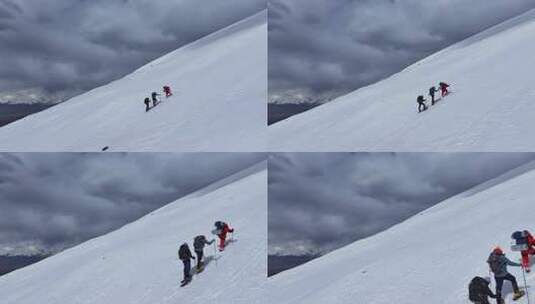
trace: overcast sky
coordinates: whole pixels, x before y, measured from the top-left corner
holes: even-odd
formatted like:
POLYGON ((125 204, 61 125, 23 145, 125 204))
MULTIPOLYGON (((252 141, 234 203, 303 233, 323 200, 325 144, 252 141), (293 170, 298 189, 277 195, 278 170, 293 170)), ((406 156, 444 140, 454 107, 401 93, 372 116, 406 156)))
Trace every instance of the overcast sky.
POLYGON ((272 154, 269 159, 269 202, 268 206, 269 240, 269 254, 297 255, 325 253, 360 239, 377 233, 451 196, 459 193, 535 158, 535 154, 521 153, 315 153, 272 154))
POLYGON ((87 90, 101 85, 130 72, 147 62, 177 48, 262 10, 266 7, 266 0, 91 0, 1 0, 0 5, 0 57, 3 61, 0 65, 0 92, 31 88, 45 88, 50 91, 87 90))
POLYGON ((113 230, 214 181, 241 170, 265 158, 264 154, 230 153, 138 153, 124 154, 42 153, 24 153, 16 154, 0 153, 0 254, 23 252, 30 252, 35 248, 47 250, 59 249, 113 230))
POLYGON ((379 0, 269 0, 269 87, 271 100, 279 100, 279 95, 283 96, 283 101, 292 101, 287 97, 301 95, 315 99, 339 95, 377 81, 400 70, 406 66, 453 43, 461 40, 484 29, 535 7, 535 1, 529 0, 379 0))

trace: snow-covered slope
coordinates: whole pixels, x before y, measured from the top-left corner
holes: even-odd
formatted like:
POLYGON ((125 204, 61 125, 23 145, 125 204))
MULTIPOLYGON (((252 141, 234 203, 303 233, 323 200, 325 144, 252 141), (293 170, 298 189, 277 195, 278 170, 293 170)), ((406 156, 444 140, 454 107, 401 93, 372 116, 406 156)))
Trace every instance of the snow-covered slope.
POLYGON ((535 68, 535 41, 528 39, 535 31, 535 9, 454 45, 415 64, 387 79, 339 98, 329 103, 270 126, 268 133, 270 150, 277 151, 473 151, 530 151, 535 149, 535 143, 532 139, 532 130, 535 126, 535 88, 532 75, 535 68), (450 83, 454 92, 422 114, 417 113, 416 96, 427 95, 428 89, 441 81, 450 83))
POLYGON ((264 11, 175 51, 152 62, 123 78, 79 96, 47 110, 0 128, 0 151, 98 151, 109 145, 109 151, 260 151, 265 150, 267 138, 266 119, 267 77, 267 17, 264 11), (146 114, 143 100, 154 91, 161 92, 163 85, 171 85, 175 96, 164 101, 146 114))
POLYGON ((169 204, 150 214, 113 232, 86 242, 33 265, 16 271, 0 278, 0 303, 5 304, 61 304, 65 303, 80 304, 120 303, 152 304, 169 303, 193 304, 220 303, 265 303, 265 287, 267 268, 266 256, 267 248, 267 184, 266 163, 261 163, 253 167, 205 189, 169 204), (235 239, 215 261, 213 248, 209 245, 205 250, 209 262, 203 272, 195 276, 188 286, 182 288, 178 285, 182 277, 182 265, 177 256, 178 246, 186 240, 191 246, 194 235, 203 234, 209 236, 214 220, 227 220, 235 229, 235 239))
MULTIPOLYGON (((518 260, 520 255, 509 250, 511 232, 523 229, 535 230, 535 205, 532 200, 535 195, 535 163, 530 163, 445 201, 379 234, 356 242, 303 265, 271 277, 267 283, 271 303, 294 303, 321 304, 325 303, 410 304, 419 303, 450 304, 469 303, 467 296, 467 285, 473 276, 489 276, 486 258, 495 245, 501 245, 510 259, 518 260)), ((520 268, 510 266, 509 271, 515 275, 520 283, 524 285, 520 268)), ((528 275, 528 284, 533 286, 535 282, 535 272, 528 275)), ((511 303, 510 285, 506 284, 507 303, 511 303)))

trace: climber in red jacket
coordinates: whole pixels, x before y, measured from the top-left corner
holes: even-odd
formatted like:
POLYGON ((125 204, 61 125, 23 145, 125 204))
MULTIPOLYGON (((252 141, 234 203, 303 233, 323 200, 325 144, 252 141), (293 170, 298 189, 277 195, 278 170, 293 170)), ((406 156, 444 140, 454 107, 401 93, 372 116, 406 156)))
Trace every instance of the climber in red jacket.
POLYGON ((171 90, 170 86, 167 85, 163 87, 163 92, 164 90, 165 95, 167 98, 173 95, 171 91, 171 90))
POLYGON ((443 97, 449 94, 448 87, 449 89, 450 85, 446 83, 442 82, 441 83, 440 81, 439 86, 441 92, 441 96, 443 97))
POLYGON ((521 252, 522 258, 522 265, 526 271, 526 272, 530 272, 530 255, 535 255, 535 238, 526 230, 524 230, 524 234, 526 235, 528 248, 526 250, 522 250, 521 252))
POLYGON ((215 222, 215 228, 216 226, 215 233, 219 238, 220 239, 219 250, 222 251, 224 250, 227 233, 233 233, 235 229, 230 228, 228 224, 224 222, 220 221, 216 221, 218 222, 215 222))

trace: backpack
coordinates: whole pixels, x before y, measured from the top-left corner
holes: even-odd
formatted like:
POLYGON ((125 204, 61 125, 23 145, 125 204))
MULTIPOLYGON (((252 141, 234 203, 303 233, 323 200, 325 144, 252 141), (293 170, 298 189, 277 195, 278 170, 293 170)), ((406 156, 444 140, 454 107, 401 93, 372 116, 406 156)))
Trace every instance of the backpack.
POLYGON ((477 301, 481 301, 482 298, 487 296, 488 285, 490 284, 488 281, 483 278, 479 277, 474 277, 469 284, 469 300, 476 302, 477 301))
POLYGON ((189 258, 189 257, 188 253, 189 249, 187 245, 188 244, 182 244, 179 249, 179 258, 183 260, 189 258))
POLYGON ((202 250, 204 248, 206 237, 202 235, 201 235, 194 237, 194 246, 195 250, 202 250))
POLYGON ((517 245, 519 240, 522 241, 522 240, 526 242, 527 242, 527 234, 523 231, 515 231, 511 236, 511 238, 517 241, 517 245))
POLYGON ((489 263, 490 270, 494 273, 498 272, 500 269, 501 262, 499 261, 501 260, 499 255, 492 253, 489 257, 487 261, 488 265, 489 263))
POLYGON ((529 249, 528 240, 527 234, 523 231, 515 231, 511 236, 512 239, 515 240, 515 244, 511 245, 511 250, 516 251, 521 251, 529 249))
POLYGON ((429 90, 429 95, 431 95, 431 96, 435 94, 436 90, 436 88, 435 87, 431 87, 429 90))
POLYGON ((150 99, 149 98, 145 98, 145 99, 144 103, 147 104, 151 103, 150 102, 150 99))
POLYGON ((215 227, 219 230, 223 230, 225 225, 225 223, 221 221, 216 221, 215 223, 215 227))

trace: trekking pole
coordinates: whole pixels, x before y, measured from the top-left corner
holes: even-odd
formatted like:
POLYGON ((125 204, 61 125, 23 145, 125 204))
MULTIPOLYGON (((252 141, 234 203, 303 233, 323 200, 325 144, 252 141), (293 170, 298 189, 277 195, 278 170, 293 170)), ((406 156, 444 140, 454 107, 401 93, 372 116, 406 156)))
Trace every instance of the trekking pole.
POLYGON ((217 255, 216 244, 214 241, 213 245, 214 251, 214 257, 216 265, 217 268, 217 255))
POLYGON ((522 271, 524 283, 527 300, 527 303, 530 304, 529 292, 526 278, 525 274, 525 270, 523 265, 522 268, 521 266, 522 270, 522 271))

